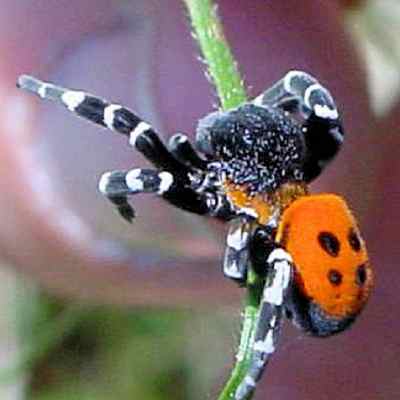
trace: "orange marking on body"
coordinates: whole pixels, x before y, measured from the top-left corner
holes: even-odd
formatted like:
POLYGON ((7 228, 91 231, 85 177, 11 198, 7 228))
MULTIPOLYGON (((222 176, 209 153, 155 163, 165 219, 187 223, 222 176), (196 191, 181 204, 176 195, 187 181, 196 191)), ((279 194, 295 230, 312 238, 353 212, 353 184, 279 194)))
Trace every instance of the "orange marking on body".
POLYGON ((335 318, 341 318, 357 314, 367 301, 373 282, 373 274, 369 264, 367 251, 352 213, 342 198, 332 194, 322 194, 302 197, 293 202, 284 212, 277 233, 276 240, 283 245, 293 258, 295 266, 295 281, 303 295, 318 305, 325 313, 335 318), (333 236, 335 240, 327 240, 333 236), (339 248, 335 245, 339 242, 339 248))
POLYGON ((225 190, 227 196, 234 206, 240 209, 244 208, 248 208, 253 210, 257 215, 257 222, 261 224, 266 224, 271 215, 271 207, 265 194, 249 195, 247 191, 245 186, 236 185, 228 182, 225 185, 225 190))
POLYGON ((304 185, 291 183, 282 185, 279 189, 272 193, 260 193, 253 195, 249 195, 245 185, 236 185, 230 182, 225 182, 224 188, 227 196, 234 206, 238 208, 251 208, 257 215, 257 222, 262 225, 265 225, 276 210, 280 213, 284 209, 297 198, 306 194, 306 188, 304 185))

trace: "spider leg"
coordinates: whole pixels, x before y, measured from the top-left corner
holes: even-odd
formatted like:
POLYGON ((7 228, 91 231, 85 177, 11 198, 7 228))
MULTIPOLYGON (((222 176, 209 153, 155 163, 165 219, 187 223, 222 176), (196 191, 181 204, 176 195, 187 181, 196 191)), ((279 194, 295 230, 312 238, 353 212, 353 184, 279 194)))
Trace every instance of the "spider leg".
POLYGON ((40 96, 41 98, 59 102, 72 112, 99 125, 129 137, 129 143, 145 156, 148 160, 158 168, 175 171, 177 170, 182 171, 183 165, 175 159, 162 142, 157 134, 150 125, 130 110, 117 104, 112 104, 106 100, 85 92, 78 90, 72 90, 46 82, 41 81, 31 76, 23 75, 18 78, 17 86, 40 96))
POLYGON ((126 221, 131 222, 135 216, 135 212, 131 205, 128 202, 128 195, 133 194, 126 183, 126 179, 127 171, 113 171, 104 173, 101 177, 98 184, 99 191, 111 201, 116 207, 119 213, 126 221))
POLYGON ((302 71, 289 71, 284 77, 254 100, 254 104, 261 106, 265 105, 279 108, 287 112, 295 118, 301 123, 307 150, 307 156, 304 167, 305 179, 310 181, 317 177, 325 166, 336 154, 339 150, 343 141, 344 133, 339 113, 333 98, 329 91, 323 86, 312 76, 302 71))
POLYGON ((177 133, 170 138, 169 143, 169 149, 172 154, 182 163, 191 168, 203 171, 207 169, 208 162, 200 157, 185 134, 177 133))
POLYGON ((248 263, 249 261, 249 245, 248 247, 252 229, 252 224, 240 218, 230 221, 230 224, 226 242, 226 246, 223 263, 223 271, 225 276, 238 282, 243 285, 246 280, 248 263))
POLYGON ((140 193, 154 193, 164 198, 175 205, 188 211, 206 214, 209 210, 208 203, 195 192, 176 183, 174 175, 167 171, 162 171, 147 169, 136 168, 128 171, 117 171, 107 172, 102 175, 98 185, 100 192, 108 198, 117 208, 122 217, 128 221, 131 222, 135 215, 133 208, 128 203, 128 196, 140 193))
POLYGON ((268 224, 263 226, 258 226, 254 231, 251 236, 249 244, 249 251, 251 255, 251 259, 252 267, 256 273, 260 276, 265 277, 267 273, 265 266, 268 265, 267 261, 270 254, 277 246, 275 241, 276 229, 274 222, 274 220, 270 220, 268 224))
POLYGON ((286 251, 281 248, 276 248, 270 254, 267 260, 267 274, 266 283, 263 291, 258 319, 255 334, 252 357, 248 371, 246 375, 236 391, 234 400, 245 400, 254 390, 258 381, 259 381, 266 366, 275 350, 280 335, 282 324, 283 308, 286 301, 291 284, 293 271, 293 262, 291 257, 286 251))
MULTIPOLYGON (((203 215, 208 214, 224 219, 228 218, 227 214, 231 210, 222 209, 220 196, 213 195, 213 188, 210 189, 208 194, 195 190, 193 183, 195 172, 192 167, 202 170, 206 167, 206 162, 198 156, 188 141, 183 140, 182 144, 174 145, 174 154, 168 150, 157 134, 150 125, 128 109, 80 90, 72 90, 41 81, 31 76, 21 75, 17 83, 18 87, 36 94, 42 98, 61 103, 70 111, 97 124, 129 137, 129 143, 140 152, 161 171, 170 173, 174 179, 170 189, 160 195, 174 205, 187 211, 203 215), (183 159, 184 163, 178 160, 183 159)), ((126 199, 126 194, 123 190, 121 195, 114 194, 110 196, 106 194, 117 206, 124 218, 129 220, 133 218, 132 213, 129 209, 126 199)), ((122 177, 119 182, 123 182, 122 177)))

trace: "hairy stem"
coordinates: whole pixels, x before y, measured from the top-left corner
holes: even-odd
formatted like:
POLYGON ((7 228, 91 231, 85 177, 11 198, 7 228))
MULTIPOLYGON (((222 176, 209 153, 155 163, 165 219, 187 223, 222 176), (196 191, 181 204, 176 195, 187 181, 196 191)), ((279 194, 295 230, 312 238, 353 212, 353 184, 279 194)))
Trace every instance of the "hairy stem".
MULTIPOLYGON (((190 15, 195 37, 198 42, 208 69, 208 74, 215 86, 223 109, 235 108, 246 100, 246 94, 242 79, 239 74, 236 63, 224 36, 222 26, 219 20, 216 7, 211 0, 184 0, 190 15)), ((247 373, 251 359, 256 325, 259 312, 260 299, 262 288, 256 275, 251 270, 248 275, 247 293, 245 306, 243 314, 243 320, 240 343, 236 358, 236 362, 231 373, 231 376, 217 400, 231 400, 235 398, 235 394, 238 387, 247 373)))
POLYGON ((254 302, 253 295, 249 289, 247 296, 246 304, 244 309, 242 327, 239 348, 236 355, 236 362, 230 377, 218 398, 218 400, 230 400, 235 399, 235 394, 237 389, 246 375, 251 359, 251 352, 254 341, 255 328, 259 311, 258 308, 258 304, 254 302))
POLYGON ((212 0, 184 0, 190 15, 195 37, 198 42, 206 64, 208 69, 208 74, 215 86, 223 109, 235 108, 246 100, 246 94, 243 83, 238 71, 237 66, 230 49, 225 39, 222 27, 217 14, 217 7, 213 4, 212 0))

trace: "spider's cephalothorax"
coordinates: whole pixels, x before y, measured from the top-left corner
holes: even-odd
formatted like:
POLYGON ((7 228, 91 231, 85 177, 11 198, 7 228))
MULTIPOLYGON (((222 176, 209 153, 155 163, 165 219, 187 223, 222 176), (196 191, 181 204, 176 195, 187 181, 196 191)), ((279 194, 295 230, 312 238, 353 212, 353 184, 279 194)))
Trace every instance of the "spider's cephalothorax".
POLYGON ((222 179, 226 179, 233 184, 246 187, 249 194, 266 193, 271 193, 286 182, 304 182, 303 166, 306 152, 304 137, 300 124, 288 117, 283 110, 266 105, 245 104, 232 111, 213 113, 200 120, 197 131, 196 142, 198 149, 212 159, 220 161, 219 173, 222 179))
POLYGON ((341 331, 351 324, 366 303, 372 283, 372 273, 365 246, 353 216, 343 199, 334 195, 308 195, 307 184, 320 174, 323 169, 339 150, 343 140, 343 131, 338 110, 330 93, 313 77, 302 71, 290 71, 276 84, 252 101, 229 111, 212 113, 200 120, 196 136, 196 146, 200 156, 184 134, 173 135, 166 147, 150 125, 128 109, 79 90, 70 90, 26 76, 20 76, 17 85, 44 98, 60 102, 76 114, 128 137, 130 144, 140 152, 154 165, 155 169, 136 168, 126 171, 115 171, 104 173, 99 182, 99 189, 117 208, 120 214, 130 222, 134 216, 134 210, 128 202, 128 196, 145 192, 157 194, 175 206, 194 213, 216 217, 230 222, 223 265, 224 274, 245 285, 249 264, 265 283, 261 299, 250 366, 235 394, 235 400, 245 400, 254 388, 275 348, 284 313, 306 332, 316 336, 328 336, 341 331))

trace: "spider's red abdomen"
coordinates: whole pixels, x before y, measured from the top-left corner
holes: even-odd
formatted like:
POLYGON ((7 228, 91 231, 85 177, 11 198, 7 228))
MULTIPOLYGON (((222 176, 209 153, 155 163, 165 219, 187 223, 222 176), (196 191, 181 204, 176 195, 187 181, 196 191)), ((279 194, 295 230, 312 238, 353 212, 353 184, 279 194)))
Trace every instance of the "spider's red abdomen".
POLYGON ((282 216, 277 235, 277 241, 284 246, 293 258, 295 267, 295 284, 298 297, 290 307, 294 314, 294 319, 305 329, 319 336, 325 336, 345 329, 361 310, 367 301, 373 282, 373 274, 369 264, 367 251, 354 218, 346 203, 341 197, 331 194, 322 194, 301 197, 293 202, 285 211, 282 216))

